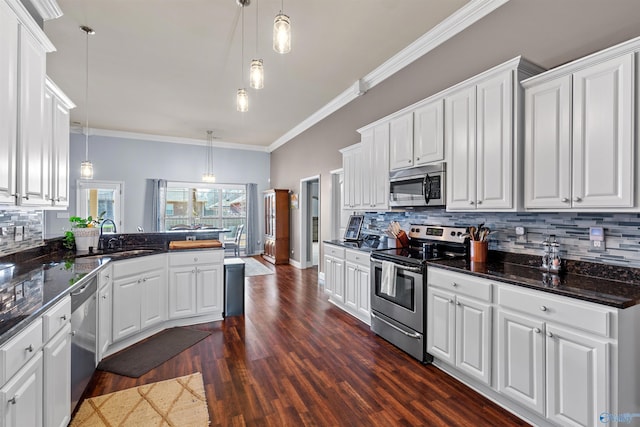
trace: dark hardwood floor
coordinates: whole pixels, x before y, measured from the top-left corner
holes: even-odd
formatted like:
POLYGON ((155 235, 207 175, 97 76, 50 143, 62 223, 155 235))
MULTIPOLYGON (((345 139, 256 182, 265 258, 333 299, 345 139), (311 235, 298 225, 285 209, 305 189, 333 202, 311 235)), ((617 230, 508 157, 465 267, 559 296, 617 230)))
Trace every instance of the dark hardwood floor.
POLYGON ((527 424, 433 366, 421 364, 371 332, 368 326, 329 304, 317 282, 317 269, 299 270, 290 266, 278 266, 274 275, 247 277, 245 284, 246 315, 227 318, 223 321, 193 326, 213 332, 210 336, 136 380, 97 370, 85 396, 90 397, 200 371, 204 380, 212 426, 243 425, 294 425, 334 426, 355 425, 388 426, 510 426, 527 424))

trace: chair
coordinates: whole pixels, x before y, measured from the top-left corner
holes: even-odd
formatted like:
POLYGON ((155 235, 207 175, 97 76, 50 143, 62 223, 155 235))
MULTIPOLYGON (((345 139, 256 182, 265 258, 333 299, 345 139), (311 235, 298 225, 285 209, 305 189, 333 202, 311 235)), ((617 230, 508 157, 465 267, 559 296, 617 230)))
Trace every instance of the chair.
POLYGON ((234 256, 238 257, 240 254, 240 241, 244 226, 244 223, 237 226, 233 240, 224 240, 224 244, 225 252, 232 249, 234 253, 234 256))

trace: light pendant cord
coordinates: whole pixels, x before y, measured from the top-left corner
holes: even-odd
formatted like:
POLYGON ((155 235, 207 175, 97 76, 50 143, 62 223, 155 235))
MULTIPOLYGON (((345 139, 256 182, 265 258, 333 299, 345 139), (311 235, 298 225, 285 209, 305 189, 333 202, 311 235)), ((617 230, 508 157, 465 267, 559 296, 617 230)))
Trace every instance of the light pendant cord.
POLYGON ((258 9, 258 1, 256 0, 256 49, 255 53, 257 58, 258 52, 258 41, 259 27, 258 20, 259 22, 258 16, 259 18, 258 9))
POLYGON ((242 12, 241 20, 242 18, 241 29, 241 83, 242 81, 241 86, 244 87, 244 65, 243 67, 244 59, 244 8, 243 6, 241 14, 242 12))
POLYGON ((85 105, 86 113, 85 128, 86 132, 85 139, 85 160, 88 161, 89 160, 88 153, 89 131, 89 106, 88 102, 89 98, 89 35, 91 30, 87 28, 82 28, 86 33, 86 68, 85 91, 85 105))

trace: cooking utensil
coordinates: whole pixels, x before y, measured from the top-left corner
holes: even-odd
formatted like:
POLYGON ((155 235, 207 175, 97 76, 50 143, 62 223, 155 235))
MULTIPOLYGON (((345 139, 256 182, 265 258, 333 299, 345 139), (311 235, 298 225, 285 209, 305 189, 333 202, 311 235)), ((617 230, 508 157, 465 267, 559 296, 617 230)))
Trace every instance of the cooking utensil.
POLYGON ((470 226, 469 229, 469 235, 471 240, 473 241, 477 240, 476 237, 476 229, 474 226, 470 226))

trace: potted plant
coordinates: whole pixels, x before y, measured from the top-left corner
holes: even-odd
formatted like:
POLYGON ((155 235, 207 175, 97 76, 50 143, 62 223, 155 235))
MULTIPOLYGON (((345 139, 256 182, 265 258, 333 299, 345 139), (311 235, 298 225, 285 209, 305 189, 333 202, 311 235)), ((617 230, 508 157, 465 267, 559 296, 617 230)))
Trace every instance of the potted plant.
POLYGON ((69 217, 69 220, 72 224, 72 230, 65 232, 64 245, 67 249, 72 249, 75 244, 76 251, 88 251, 90 247, 97 247, 100 233, 99 226, 103 220, 103 216, 107 211, 103 211, 96 219, 91 216, 84 218, 76 216, 69 217))

